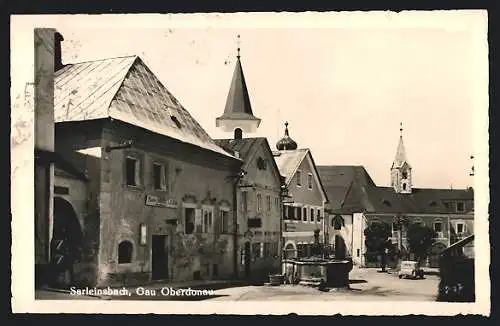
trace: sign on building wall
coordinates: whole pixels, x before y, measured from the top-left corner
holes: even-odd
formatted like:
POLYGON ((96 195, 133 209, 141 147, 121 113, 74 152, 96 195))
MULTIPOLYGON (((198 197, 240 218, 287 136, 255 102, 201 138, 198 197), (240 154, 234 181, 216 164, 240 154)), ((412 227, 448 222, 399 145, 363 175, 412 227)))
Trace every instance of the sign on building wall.
POLYGON ((174 199, 170 198, 166 198, 165 196, 150 195, 146 195, 146 205, 149 206, 159 207, 170 208, 178 208, 178 202, 174 199))

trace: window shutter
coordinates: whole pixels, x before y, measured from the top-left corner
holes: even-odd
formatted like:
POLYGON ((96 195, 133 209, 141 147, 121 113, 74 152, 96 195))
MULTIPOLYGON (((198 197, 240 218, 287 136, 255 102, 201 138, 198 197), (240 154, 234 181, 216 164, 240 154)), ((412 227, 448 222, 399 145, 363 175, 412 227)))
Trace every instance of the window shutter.
POLYGON ((161 186, 162 190, 167 190, 166 181, 166 174, 167 167, 166 165, 162 165, 161 172, 161 186))
POLYGON ((135 183, 136 185, 140 185, 140 170, 141 168, 139 159, 136 159, 135 164, 135 176, 134 174, 135 183))
POLYGON ((202 224, 202 210, 200 209, 195 209, 195 229, 197 233, 201 232, 202 224))

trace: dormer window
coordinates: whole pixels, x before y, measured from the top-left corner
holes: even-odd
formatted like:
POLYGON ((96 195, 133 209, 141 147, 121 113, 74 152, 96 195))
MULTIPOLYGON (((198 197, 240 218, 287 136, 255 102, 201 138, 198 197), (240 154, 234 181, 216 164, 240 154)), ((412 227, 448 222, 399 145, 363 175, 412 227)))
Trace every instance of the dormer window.
POLYGON ((465 210, 465 206, 463 202, 458 202, 457 205, 457 212, 464 212, 465 210))
POLYGON ((385 198, 382 202, 384 205, 390 207, 391 205, 391 203, 386 199, 385 198))

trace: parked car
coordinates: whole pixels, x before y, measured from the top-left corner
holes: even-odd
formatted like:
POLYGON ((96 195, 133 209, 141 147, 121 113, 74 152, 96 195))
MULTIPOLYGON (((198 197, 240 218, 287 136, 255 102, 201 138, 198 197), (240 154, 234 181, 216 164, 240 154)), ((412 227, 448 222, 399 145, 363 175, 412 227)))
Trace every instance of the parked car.
POLYGON ((439 263, 440 275, 440 282, 438 288, 438 292, 437 301, 446 302, 475 302, 474 259, 474 235, 471 235, 447 247, 441 254, 439 263))
POLYGON ((424 277, 424 271, 420 266, 419 262, 415 261, 401 261, 400 265, 400 269, 398 273, 398 276, 401 280, 404 276, 404 278, 412 278, 414 279, 419 278, 423 279, 424 277))

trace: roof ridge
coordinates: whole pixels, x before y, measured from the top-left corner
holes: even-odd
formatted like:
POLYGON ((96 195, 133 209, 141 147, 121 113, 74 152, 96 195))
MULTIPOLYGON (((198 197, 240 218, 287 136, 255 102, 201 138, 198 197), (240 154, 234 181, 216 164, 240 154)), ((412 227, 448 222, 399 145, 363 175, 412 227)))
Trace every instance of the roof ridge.
POLYGON ((129 75, 131 70, 132 66, 137 62, 138 56, 132 56, 136 58, 132 61, 131 62, 126 69, 126 73, 125 74, 124 73, 122 78, 120 78, 118 82, 110 87, 110 88, 116 86, 114 85, 118 85, 114 94, 109 102, 106 106, 107 114, 109 116, 111 116, 111 105, 115 99, 124 82, 129 75))
POLYGON ((106 58, 100 59, 88 60, 76 62, 71 62, 63 65, 66 66, 80 64, 94 62, 110 60, 128 58, 133 58, 131 57, 139 58, 139 56, 134 54, 134 55, 119 56, 106 58))

